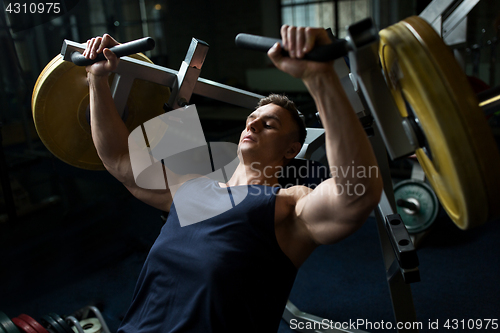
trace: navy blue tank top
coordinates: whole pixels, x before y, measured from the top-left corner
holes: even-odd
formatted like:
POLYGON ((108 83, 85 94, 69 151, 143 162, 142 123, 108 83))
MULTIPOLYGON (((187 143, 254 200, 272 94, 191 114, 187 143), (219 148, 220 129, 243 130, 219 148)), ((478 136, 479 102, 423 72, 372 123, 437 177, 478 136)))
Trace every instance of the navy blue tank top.
POLYGON ((228 195, 228 188, 221 188, 216 181, 206 178, 197 178, 182 185, 177 192, 167 220, 149 254, 144 265, 135 290, 132 304, 125 317, 118 332, 123 333, 151 332, 160 333, 187 332, 277 332, 280 320, 296 275, 297 270, 288 257, 283 253, 276 240, 274 221, 277 188, 260 185, 249 185, 230 187, 229 193, 244 189, 247 194, 241 202, 227 211, 203 221, 181 227, 175 205, 178 195, 184 200, 192 200, 193 208, 200 204, 199 195, 188 195, 192 193, 202 193, 212 204, 228 195))

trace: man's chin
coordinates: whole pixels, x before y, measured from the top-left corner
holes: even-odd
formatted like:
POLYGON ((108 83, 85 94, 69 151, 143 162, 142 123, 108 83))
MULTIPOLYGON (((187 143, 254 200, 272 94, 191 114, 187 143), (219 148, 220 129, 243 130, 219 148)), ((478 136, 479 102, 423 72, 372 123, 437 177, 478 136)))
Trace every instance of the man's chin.
POLYGON ((255 148, 251 147, 248 145, 240 143, 238 146, 237 150, 237 154, 239 155, 246 156, 244 155, 249 156, 254 155, 257 151, 255 148))

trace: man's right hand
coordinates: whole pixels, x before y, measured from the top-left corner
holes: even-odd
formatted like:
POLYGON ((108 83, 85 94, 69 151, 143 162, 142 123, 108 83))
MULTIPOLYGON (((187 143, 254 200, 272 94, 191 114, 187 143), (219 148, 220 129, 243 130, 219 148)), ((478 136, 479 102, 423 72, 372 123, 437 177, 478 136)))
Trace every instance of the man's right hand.
POLYGON ((119 60, 117 56, 113 52, 109 50, 109 48, 120 44, 108 34, 105 34, 101 37, 96 37, 88 40, 86 44, 86 48, 82 54, 88 59, 95 59, 98 54, 102 52, 107 60, 105 61, 101 61, 86 67, 87 74, 91 74, 94 76, 108 76, 111 72, 117 68, 119 60))

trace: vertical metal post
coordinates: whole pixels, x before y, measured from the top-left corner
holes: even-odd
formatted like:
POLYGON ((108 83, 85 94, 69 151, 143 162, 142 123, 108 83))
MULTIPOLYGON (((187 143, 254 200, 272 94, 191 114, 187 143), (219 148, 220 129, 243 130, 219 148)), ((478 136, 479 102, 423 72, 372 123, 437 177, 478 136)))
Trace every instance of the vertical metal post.
MULTIPOLYGON (((386 272, 387 280, 391 297, 391 302, 396 323, 403 322, 417 323, 416 315, 410 285, 405 282, 385 227, 385 217, 394 213, 395 209, 395 203, 392 184, 387 156, 384 143, 376 127, 374 127, 375 135, 370 138, 377 160, 380 170, 380 175, 384 181, 384 191, 379 205, 375 211, 378 229, 386 272)), ((418 329, 399 329, 398 332, 418 332, 418 329)))
POLYGON ((347 31, 349 42, 352 48, 349 54, 351 69, 351 73, 353 74, 369 108, 379 130, 391 159, 394 159, 412 154, 416 150, 414 144, 408 138, 407 128, 403 127, 403 119, 400 113, 379 66, 378 46, 379 44, 378 33, 373 25, 369 25, 364 22, 364 24, 355 24, 348 27, 347 31), (373 36, 376 40, 367 39, 367 36, 373 36))
POLYGON ((335 16, 334 23, 335 35, 338 39, 339 37, 339 16, 338 12, 339 8, 338 4, 338 0, 335 0, 334 3, 334 18, 335 16))
POLYGON ((210 46, 206 42, 193 38, 184 61, 182 62, 181 67, 177 75, 177 81, 173 86, 168 104, 171 109, 176 109, 187 105, 188 104, 197 82, 207 53, 210 46))
POLYGON ((116 73, 114 77, 112 82, 111 89, 112 94, 115 104, 115 106, 119 114, 122 119, 125 112, 125 108, 127 103, 129 94, 135 79, 132 75, 120 74, 116 73))

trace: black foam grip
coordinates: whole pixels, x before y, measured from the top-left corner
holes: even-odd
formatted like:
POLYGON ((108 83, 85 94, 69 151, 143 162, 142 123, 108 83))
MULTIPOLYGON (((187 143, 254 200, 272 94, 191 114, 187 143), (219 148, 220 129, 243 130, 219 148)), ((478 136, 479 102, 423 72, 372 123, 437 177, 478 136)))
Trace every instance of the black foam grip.
MULTIPOLYGON (((110 51, 114 52, 117 57, 127 56, 133 54, 146 51, 151 50, 155 47, 155 41, 150 37, 147 37, 140 39, 121 44, 110 48, 110 51)), ((78 52, 73 52, 71 56, 71 60, 75 65, 82 66, 86 66, 90 65, 99 61, 106 60, 103 53, 98 54, 95 59, 88 59, 78 52)))
MULTIPOLYGON (((304 55, 303 59, 321 62, 330 61, 341 57, 347 55, 349 50, 348 45, 345 39, 337 39, 332 44, 316 46, 308 53, 304 55)), ((267 52, 276 42, 283 43, 280 39, 265 37, 242 33, 240 33, 235 37, 235 42, 238 47, 264 52, 267 52)), ((283 55, 288 56, 288 52, 282 51, 283 55)))

